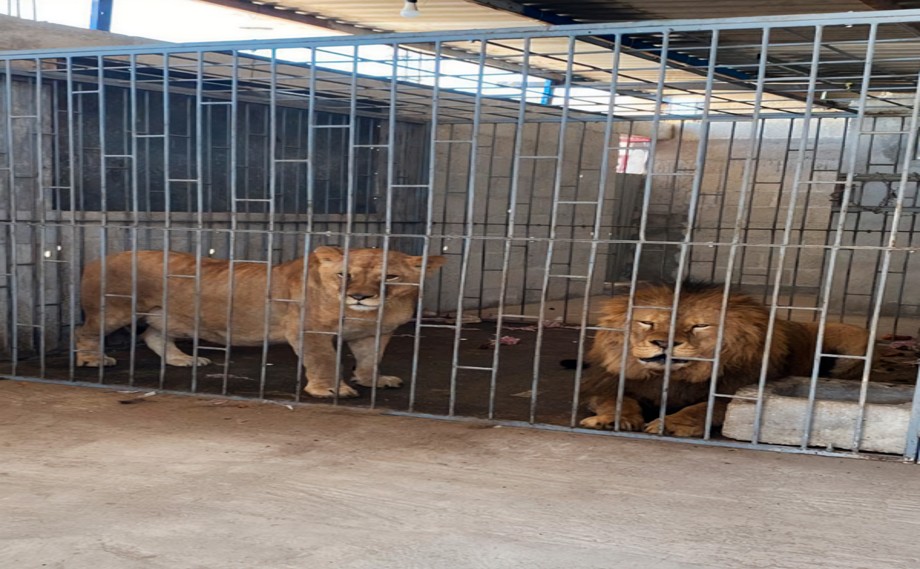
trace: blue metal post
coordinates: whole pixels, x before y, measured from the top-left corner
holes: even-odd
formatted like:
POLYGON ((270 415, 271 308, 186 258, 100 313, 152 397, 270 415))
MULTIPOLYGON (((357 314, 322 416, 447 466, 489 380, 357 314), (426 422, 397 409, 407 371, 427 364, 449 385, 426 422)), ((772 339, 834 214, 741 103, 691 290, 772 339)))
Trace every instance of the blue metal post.
POLYGON ((110 31, 111 27, 111 19, 114 0, 92 0, 92 8, 90 29, 105 31, 110 31))

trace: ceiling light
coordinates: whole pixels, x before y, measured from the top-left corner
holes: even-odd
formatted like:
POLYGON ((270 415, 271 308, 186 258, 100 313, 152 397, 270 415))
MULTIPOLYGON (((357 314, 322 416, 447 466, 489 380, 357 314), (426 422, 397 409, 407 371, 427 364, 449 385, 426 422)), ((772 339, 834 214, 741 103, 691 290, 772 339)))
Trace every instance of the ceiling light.
POLYGON ((400 13, 400 15, 407 18, 411 18, 419 16, 419 11, 417 7, 417 0, 405 0, 404 6, 400 13))

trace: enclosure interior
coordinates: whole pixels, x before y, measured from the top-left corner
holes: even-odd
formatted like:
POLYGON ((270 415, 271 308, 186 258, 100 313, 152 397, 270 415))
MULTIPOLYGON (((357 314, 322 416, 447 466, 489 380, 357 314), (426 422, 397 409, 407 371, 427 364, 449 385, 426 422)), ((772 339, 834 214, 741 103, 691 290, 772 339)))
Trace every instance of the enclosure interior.
MULTIPOLYGON (((72 331, 80 324, 79 276, 85 263, 111 252, 148 249, 186 251, 213 258, 279 263, 299 257, 318 246, 385 247, 418 255, 444 255, 448 261, 423 287, 422 313, 395 336, 383 358, 382 372, 404 377, 405 388, 364 390, 352 403, 407 411, 574 425, 580 415, 576 373, 559 366, 560 359, 581 357, 595 332, 597 303, 612 294, 625 294, 640 281, 691 277, 755 295, 783 318, 850 322, 871 328, 877 338, 917 335, 920 301, 917 259, 917 79, 920 42, 902 22, 866 19, 772 26, 610 27, 609 34, 535 31, 483 36, 404 37, 382 42, 335 39, 216 46, 208 49, 134 49, 6 56, 0 63, 0 315, 0 361, 8 375, 301 401, 303 380, 297 356, 285 345, 214 352, 215 366, 189 369, 167 367, 135 339, 139 328, 109 337, 108 352, 120 361, 113 369, 74 368, 72 331)), ((887 381, 914 382, 916 371, 912 352, 872 372, 887 381)), ((344 349, 342 373, 352 368, 344 349)))

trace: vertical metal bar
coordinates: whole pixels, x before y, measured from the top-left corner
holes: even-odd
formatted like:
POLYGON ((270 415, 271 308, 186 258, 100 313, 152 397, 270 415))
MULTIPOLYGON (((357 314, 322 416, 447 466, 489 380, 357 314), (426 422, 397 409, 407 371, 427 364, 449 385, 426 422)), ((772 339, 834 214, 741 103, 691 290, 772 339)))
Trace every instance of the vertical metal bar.
POLYGON ((107 264, 105 260, 108 249, 108 212, 109 206, 107 180, 106 147, 106 135, 105 131, 106 117, 105 80, 105 59, 101 56, 96 56, 97 74, 96 80, 98 112, 98 130, 100 150, 99 159, 100 181, 100 231, 99 254, 101 260, 100 279, 100 297, 99 348, 98 355, 100 362, 98 369, 98 379, 101 384, 104 379, 105 339, 107 329, 106 323, 107 317, 107 264))
POLYGON ((111 27, 111 20, 114 0, 92 0, 92 7, 90 29, 104 31, 110 31, 111 27))
POLYGON ((236 257, 236 239, 238 231, 238 163, 239 97, 239 52, 234 50, 232 54, 231 69, 231 78, 228 125, 229 135, 229 190, 230 228, 228 234, 228 292, 226 312, 226 326, 225 333, 226 341, 222 377, 221 394, 228 394, 229 370, 232 352, 233 336, 232 331, 233 327, 236 257))
POLYGON ((356 44, 352 49, 349 98, 347 170, 346 213, 345 230, 343 248, 343 270, 342 287, 340 298, 338 326, 336 340, 336 354, 333 403, 337 405, 339 398, 339 392, 342 382, 342 355, 344 347, 344 327, 346 318, 345 311, 349 273, 350 247, 354 224, 354 195, 357 181, 356 168, 357 104, 357 72, 359 57, 359 49, 356 44))
POLYGON ((268 255, 266 262, 266 287, 264 301, 263 335, 259 389, 259 398, 264 400, 267 369, 271 316, 272 311, 273 261, 273 243, 275 227, 276 204, 277 152, 277 51, 272 48, 270 61, 269 116, 268 134, 269 140, 268 205, 267 240, 266 247, 268 255))
POLYGON ((43 149, 43 118, 45 114, 42 107, 43 77, 41 59, 37 58, 33 61, 35 65, 35 91, 34 106, 35 137, 36 175, 36 192, 34 198, 33 208, 38 215, 39 251, 37 258, 39 304, 38 309, 39 323, 37 328, 39 335, 38 341, 40 377, 44 378, 46 374, 47 328, 47 311, 46 254, 48 225, 47 220, 47 208, 51 206, 50 200, 46 200, 46 190, 44 182, 44 167, 45 159, 43 149))
MULTIPOLYGON (((743 169, 738 202, 726 264, 725 275, 716 343, 704 429, 704 440, 709 440, 713 418, 715 399, 717 395, 717 381, 721 364, 722 349, 725 337, 724 329, 731 290, 731 280, 740 248, 743 253, 742 239, 745 214, 749 197, 753 192, 753 179, 755 174, 757 154, 764 131, 761 115, 770 41, 771 28, 764 28, 761 35, 760 53, 755 91, 754 106, 750 120, 750 147, 743 169)), ((763 400, 764 375, 759 380, 758 405, 763 400)), ((752 443, 756 444, 759 427, 759 421, 754 422, 755 433, 752 443)))
POLYGON ((68 57, 63 59, 65 65, 67 138, 68 189, 70 214, 69 232, 71 245, 69 271, 69 323, 68 376, 72 381, 75 377, 76 357, 76 324, 78 308, 78 283, 81 273, 79 265, 81 259, 82 247, 78 245, 80 233, 76 221, 76 205, 77 201, 76 190, 77 183, 76 178, 75 126, 74 122, 75 108, 75 96, 74 91, 73 68, 74 63, 72 58, 68 57))
MULTIPOLYGON (((388 286, 386 276, 388 274, 390 237, 392 233, 392 194, 395 181, 395 135, 397 123, 396 105, 397 95, 398 60, 399 44, 393 44, 394 57, 391 62, 391 66, 388 115, 388 128, 386 148, 387 154, 386 174, 384 235, 382 248, 383 258, 379 288, 379 307, 377 311, 374 341, 374 357, 379 360, 381 353, 381 339, 383 319, 385 312, 385 300, 388 286)), ((379 365, 373 367, 370 408, 376 408, 379 373, 379 365)), ((426 268, 422 266, 422 280, 426 268)))
POLYGON ((904 456, 907 459, 916 462, 920 457, 918 457, 918 446, 920 446, 920 388, 916 387, 920 384, 920 367, 914 379, 915 388, 911 408, 911 414, 906 436, 906 442, 904 456))
POLYGON ((474 103, 469 156, 469 162, 467 188, 467 195, 462 253, 456 305, 456 320, 454 328, 453 350, 451 366, 449 411, 448 415, 452 417, 455 413, 459 357, 464 305, 464 295, 468 273, 474 227, 474 210, 477 184, 478 146, 482 104, 482 90, 488 41, 483 38, 478 38, 480 48, 478 62, 477 82, 474 103))
MULTIPOLYGON (((436 184, 437 168, 437 145, 439 124, 441 65, 442 56, 441 52, 442 46, 440 40, 434 43, 433 81, 431 99, 431 117, 428 147, 429 151, 428 178, 426 200, 426 213, 422 255, 423 265, 427 268, 428 259, 430 254, 431 238, 433 229, 434 203, 434 193, 436 184)), ((417 389, 418 365, 420 349, 424 295, 425 291, 425 274, 419 281, 419 291, 416 308, 415 331, 413 341, 413 353, 409 392, 408 411, 414 412, 417 389)))
MULTIPOLYGON (((859 450, 863 432, 871 368, 877 335, 878 322, 882 311, 893 251, 897 244, 900 221, 904 211, 904 199, 911 173, 909 165, 916 152, 918 129, 920 125, 920 89, 914 92, 911 112, 909 134, 906 148, 904 152, 894 211, 891 215, 891 225, 885 246, 882 252, 883 258, 874 306, 872 310, 865 364, 863 368, 858 402, 859 408, 852 441, 852 448, 855 452, 859 450)), ((872 24, 869 41, 874 45, 876 24, 872 24)), ((867 58, 867 66, 871 64, 871 48, 867 58)), ((867 89, 869 79, 864 78, 863 89, 867 89)), ((916 81, 920 84, 920 73, 916 81)), ((912 421, 917 420, 912 415, 912 421)))
POLYGON ((582 363, 584 359, 592 284, 597 261, 597 253, 600 237, 601 226, 605 210, 605 201, 611 149, 611 140, 614 134, 613 128, 619 79, 620 59, 622 39, 618 34, 614 39, 610 76, 610 83, 604 131, 601 162, 598 184, 595 216, 589 254, 587 276, 583 294, 583 302, 579 322, 576 363, 570 419, 570 426, 575 428, 580 402, 580 394, 582 375, 582 363))
POLYGON ((490 380, 488 411, 488 419, 494 418, 495 402, 497 386, 497 377, 500 361, 500 338, 504 324, 505 304, 508 282, 510 254, 515 238, 516 231, 517 199, 520 187, 522 146, 525 133, 525 122, 528 105, 527 98, 529 86, 529 80, 531 45, 531 38, 524 38, 521 67, 522 81, 522 89, 515 126, 515 135, 508 203, 508 214, 503 248, 500 284, 496 323, 497 340, 493 349, 492 368, 490 380))
POLYGON ((5 122, 6 138, 8 146, 7 158, 5 167, 9 191, 10 230, 10 246, 9 253, 10 273, 11 339, 11 374, 16 376, 19 357, 19 298, 18 283, 19 279, 18 268, 19 242, 18 237, 18 204, 15 180, 15 151, 13 123, 14 109, 13 110, 12 71, 11 61, 7 58, 4 62, 3 84, 5 97, 5 122))
POLYGON ((137 317, 138 253, 138 232, 139 222, 138 199, 138 154, 137 77, 137 56, 132 54, 129 59, 129 90, 130 104, 128 133, 130 137, 131 171, 131 226, 130 230, 132 255, 131 262, 131 315, 129 357, 129 386, 134 384, 136 364, 137 332, 137 317))
MULTIPOLYGON (((171 216, 172 212, 170 178, 171 164, 170 155, 171 123, 170 100, 170 58, 168 52, 163 52, 162 98, 163 102, 163 172, 164 206, 164 221, 162 251, 163 256, 162 271, 162 299, 161 297, 163 336, 167 335, 169 316, 169 262, 172 225, 171 216)), ((159 388, 163 389, 165 384, 166 364, 166 357, 160 357, 159 388)))
POLYGON ((550 277, 557 236, 560 194, 565 163, 566 138, 569 116, 575 45, 575 35, 568 35, 565 78, 563 87, 564 94, 560 120, 556 151, 555 170, 553 185, 550 218, 549 235, 542 283, 533 361, 529 415, 529 422, 533 424, 536 420, 536 410, 538 399, 540 357, 545 329, 543 322, 545 316, 550 277))
MULTIPOLYGON (((669 30, 662 30, 662 41, 654 101, 654 109, 651 124, 647 172, 644 183, 643 195, 639 225, 639 238, 636 244, 630 282, 630 290, 627 305, 625 327, 623 331, 623 345, 621 355, 620 379, 626 377, 626 366, 629 359, 630 339, 629 331, 632 325, 634 302, 642 253, 644 244, 647 243, 648 220, 656 161, 656 153, 661 120, 663 99, 668 67, 666 55, 669 47, 669 30)), ((617 398, 615 409, 614 430, 619 431, 625 392, 625 381, 618 381, 617 398)))
MULTIPOLYGON (((877 35, 877 24, 871 23, 869 30, 856 121, 857 128, 848 160, 848 169, 834 241, 830 249, 821 301, 818 331, 809 388, 806 415, 803 422, 803 430, 801 448, 808 448, 813 422, 819 370, 821 359, 824 355, 823 344, 827 321, 831 290, 846 219, 846 211, 853 184, 861 130, 872 76, 872 71, 877 35)), ((868 376, 871 371, 871 357, 876 334, 877 314, 871 325, 859 402, 860 408, 858 424, 854 428, 854 451, 858 449, 858 443, 861 436, 868 376)), ((807 139, 807 122, 803 126, 802 145, 807 139)), ((793 196, 797 193, 799 166, 797 167, 793 196)), ((891 246, 893 246, 898 224, 893 224, 891 246)), ((815 50, 819 50, 820 33, 816 33, 815 50)), ((887 271, 890 254, 889 249, 883 270, 887 271)), ((877 306, 881 306, 883 292, 879 292, 877 306)), ((817 61, 813 61, 814 67, 810 79, 816 74, 817 61)), ((913 112, 916 120, 917 106, 915 101, 913 112)), ((792 213, 791 211, 786 222, 791 223, 792 213)), ((809 103, 813 96, 813 88, 809 95, 809 103)), ((905 183, 907 174, 905 169, 904 178, 905 183)), ((882 272, 882 279, 887 276, 882 272)), ((804 154, 804 148, 799 150, 804 154)))
POLYGON ((203 86, 204 64, 204 52, 196 51, 194 126, 195 130, 194 171, 196 198, 196 207, 194 241, 195 265, 194 281, 193 322, 192 355, 191 384, 190 388, 193 393, 198 392, 198 374, 199 340, 201 320, 201 314, 202 272, 201 268, 202 258, 202 233, 204 229, 203 207, 204 209, 203 165, 204 127, 203 122, 204 108, 203 86))
MULTIPOLYGON (((672 364, 674 340, 677 329, 678 309, 683 277, 686 271, 688 255, 692 243, 706 158, 709 140, 710 112, 716 59, 718 54, 719 36, 718 28, 711 31, 710 41, 709 62, 707 71, 702 113, 699 123, 699 139, 695 164, 695 169, 691 185, 690 199, 687 209, 687 220, 685 233, 679 248, 677 275, 675 282, 673 302, 671 309, 666 356, 666 366, 663 380, 659 413, 659 434, 664 434, 669 390, 670 372, 672 364)), ((709 433, 704 430, 704 437, 709 433)))
POLYGON ((295 382, 295 401, 301 401, 303 391, 302 386, 305 382, 304 371, 304 355, 303 350, 306 325, 307 304, 310 300, 308 296, 309 263, 314 227, 315 164, 316 130, 315 120, 316 106, 316 49, 310 49, 310 60, 308 86, 307 115, 307 134, 306 229, 304 237, 303 254, 303 267, 301 275, 301 285, 300 296, 298 342, 296 351, 297 355, 297 368, 295 382))

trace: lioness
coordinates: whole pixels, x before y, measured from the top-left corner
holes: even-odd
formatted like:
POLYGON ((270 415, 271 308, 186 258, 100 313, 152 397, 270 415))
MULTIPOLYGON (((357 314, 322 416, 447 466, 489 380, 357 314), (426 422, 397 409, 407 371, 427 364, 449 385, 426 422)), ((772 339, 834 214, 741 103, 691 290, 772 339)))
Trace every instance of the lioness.
MULTIPOLYGON (((175 345, 175 339, 194 337, 196 307, 199 319, 197 334, 201 340, 233 346, 258 346, 266 336, 270 343, 288 342, 303 359, 307 380, 305 391, 313 397, 324 398, 335 396, 335 350, 330 332, 338 332, 343 285, 345 289, 345 318, 342 333, 357 361, 353 382, 368 387, 394 329, 412 319, 418 296, 418 284, 425 274, 443 265, 443 256, 429 256, 427 267, 423 267, 423 258, 389 250, 386 274, 382 274, 384 252, 380 249, 350 249, 346 269, 341 248, 319 247, 310 255, 305 300, 303 296, 303 258, 271 267, 271 291, 266 302, 267 272, 264 263, 236 262, 232 270, 233 287, 230 299, 230 261, 206 258, 200 260, 200 291, 197 308, 195 290, 196 256, 171 251, 165 260, 163 251, 138 251, 136 290, 132 291, 132 252, 122 252, 105 257, 105 328, 99 327, 102 316, 101 272, 103 264, 99 259, 87 265, 83 273, 81 299, 86 321, 76 332, 77 366, 115 365, 115 359, 101 354, 99 338, 132 323, 132 294, 136 312, 148 325, 142 336, 147 345, 171 366, 209 365, 210 359, 185 354, 175 345), (380 304, 384 305, 379 354, 375 352, 375 335, 380 304), (380 283, 386 279, 384 300, 380 296, 380 283), (168 302, 164 305, 164 273, 168 275, 165 296, 168 302), (304 310, 304 329, 301 335, 301 306, 304 310), (228 303, 232 303, 231 320, 228 326, 228 303), (269 304, 270 312, 266 327, 265 308, 269 304)), ((378 387, 399 387, 402 382, 399 377, 379 375, 378 387)), ((340 397, 358 396, 357 391, 342 381, 337 391, 340 397)))
MULTIPOLYGON (((682 286, 676 317, 673 343, 668 345, 672 314, 671 307, 674 299, 674 285, 641 284, 634 292, 634 306, 625 366, 623 361, 624 333, 612 330, 598 331, 588 355, 589 368, 582 384, 584 400, 595 414, 580 421, 583 427, 605 429, 614 428, 618 386, 621 376, 625 384, 620 429, 659 433, 660 419, 645 423, 646 413, 657 417, 663 396, 663 380, 669 353, 671 357, 664 434, 691 437, 704 435, 713 362, 704 360, 715 357, 721 311, 723 285, 686 282, 682 286)), ((769 310, 757 300, 742 294, 730 294, 725 319, 716 394, 733 395, 740 387, 757 382, 760 376, 770 317, 769 310)), ((818 330, 817 324, 776 319, 774 325, 766 373, 767 380, 792 375, 811 376, 818 330)), ((869 335, 865 329, 843 323, 826 323, 822 353, 860 356, 866 353, 869 335)), ((607 301, 601 310, 600 327, 625 329, 627 322, 628 296, 617 296, 607 301)), ((834 377, 860 377, 864 364, 862 360, 840 358, 833 362, 822 360, 822 372, 834 377)), ((712 417, 712 426, 722 425, 728 400, 716 397, 712 417)))

